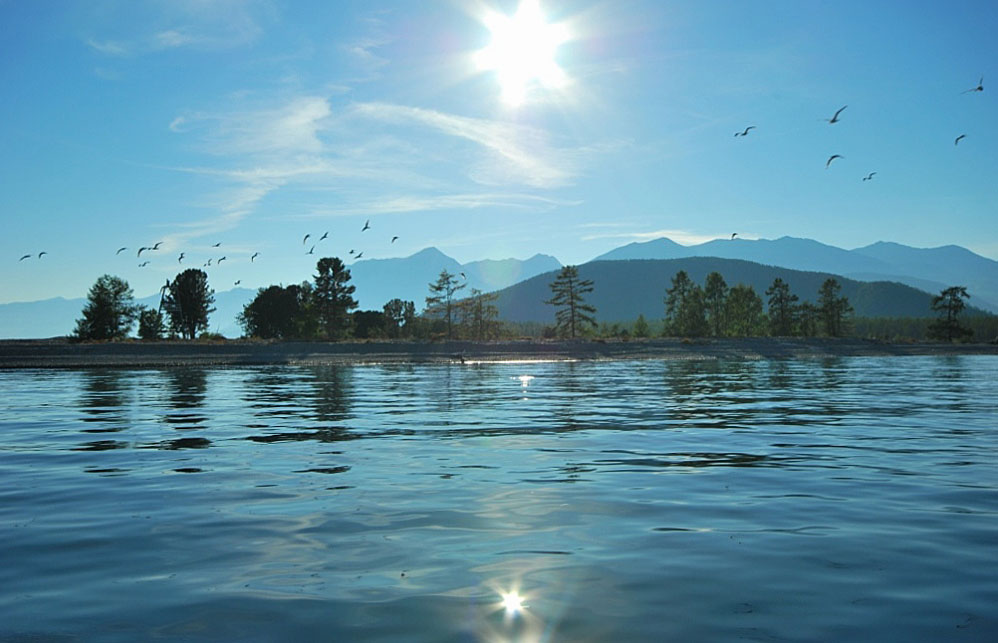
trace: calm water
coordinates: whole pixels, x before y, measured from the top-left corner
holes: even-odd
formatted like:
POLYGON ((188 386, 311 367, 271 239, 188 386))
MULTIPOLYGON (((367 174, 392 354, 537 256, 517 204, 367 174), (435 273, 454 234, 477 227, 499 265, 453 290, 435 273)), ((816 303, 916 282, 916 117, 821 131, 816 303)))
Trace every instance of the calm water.
POLYGON ((991 357, 909 357, 787 361, 559 363, 0 372, 0 640, 411 640, 415 641, 834 640, 998 640, 998 359, 991 357), (518 591, 523 609, 504 610, 502 594, 518 591))

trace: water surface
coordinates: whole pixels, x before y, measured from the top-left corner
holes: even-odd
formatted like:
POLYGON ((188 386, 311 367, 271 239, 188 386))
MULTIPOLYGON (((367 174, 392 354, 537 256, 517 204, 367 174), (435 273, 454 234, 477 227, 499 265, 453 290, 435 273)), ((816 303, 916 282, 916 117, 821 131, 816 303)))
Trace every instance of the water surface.
POLYGON ((961 356, 769 361, 639 361, 137 370, 21 371, 0 373, 0 536, 0 638, 43 640, 595 640, 995 640, 998 636, 998 501, 998 357, 961 356), (504 610, 501 595, 515 591, 523 598, 523 610, 504 610))

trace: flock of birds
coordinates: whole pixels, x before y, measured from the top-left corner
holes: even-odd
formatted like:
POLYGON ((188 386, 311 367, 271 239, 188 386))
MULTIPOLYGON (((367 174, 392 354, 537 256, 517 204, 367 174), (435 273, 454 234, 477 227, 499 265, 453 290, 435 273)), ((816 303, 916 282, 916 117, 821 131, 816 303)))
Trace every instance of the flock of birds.
MULTIPOLYGON (((840 115, 849 106, 845 105, 837 110, 831 118, 823 119, 830 124, 834 124, 840 122, 840 115)), ((962 94, 980 92, 984 92, 983 75, 976 86, 960 93, 962 94)), ((734 133, 734 137, 746 137, 752 129, 757 129, 755 125, 751 125, 742 130, 734 133)), ((833 161, 845 157, 839 154, 833 154, 826 160, 825 169, 829 168, 833 161)), ((863 177, 862 181, 870 181, 878 173, 874 171, 863 177)), ((961 140, 966 138, 966 134, 959 134, 954 141, 954 145, 958 146, 961 140)))
MULTIPOLYGON (((158 241, 150 246, 142 246, 137 249, 136 258, 141 259, 144 253, 149 253, 159 251, 164 242, 158 241)), ((221 263, 228 260, 227 254, 220 257, 211 257, 201 266, 205 268, 222 265, 221 263)), ((364 251, 358 252, 350 248, 349 253, 355 261, 362 258, 364 251)), ((187 252, 180 252, 177 258, 177 262, 182 265, 187 256, 187 252)), ((256 258, 260 256, 261 252, 257 251, 250 254, 249 261, 254 264, 256 258)), ((115 257, 130 249, 127 245, 116 249, 115 257)), ((364 232, 371 229, 370 220, 368 218, 360 231, 364 232)), ((147 259, 138 264, 139 269, 150 265, 151 260, 147 259)), ((33 252, 20 257, 19 262, 36 256, 33 252)), ((312 236, 309 232, 301 240, 304 247, 312 236)), ((321 242, 329 238, 329 232, 325 231, 317 242, 321 242)), ((313 244, 305 254, 314 255, 317 246, 313 244)), ((37 254, 39 260, 45 255, 50 254, 46 251, 42 251, 37 254)), ((216 242, 210 247, 215 248, 221 248, 222 242, 216 242)), ((400 237, 396 235, 391 238, 390 243, 395 243, 400 237)), ((235 281, 233 285, 237 286, 241 284, 241 279, 235 281)))

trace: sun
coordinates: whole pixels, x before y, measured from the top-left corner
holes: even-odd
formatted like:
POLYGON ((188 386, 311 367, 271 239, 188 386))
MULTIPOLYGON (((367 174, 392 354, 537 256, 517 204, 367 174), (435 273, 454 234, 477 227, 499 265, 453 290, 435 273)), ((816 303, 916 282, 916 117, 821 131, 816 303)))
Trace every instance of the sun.
POLYGON ((526 101, 529 90, 537 84, 547 88, 559 88, 567 84, 568 78, 555 59, 558 47, 569 39, 569 31, 564 23, 549 24, 541 9, 538 0, 522 0, 514 16, 508 16, 491 11, 482 19, 492 36, 490 44, 476 54, 476 61, 480 71, 496 71, 501 88, 503 102, 511 106, 518 106, 526 101))

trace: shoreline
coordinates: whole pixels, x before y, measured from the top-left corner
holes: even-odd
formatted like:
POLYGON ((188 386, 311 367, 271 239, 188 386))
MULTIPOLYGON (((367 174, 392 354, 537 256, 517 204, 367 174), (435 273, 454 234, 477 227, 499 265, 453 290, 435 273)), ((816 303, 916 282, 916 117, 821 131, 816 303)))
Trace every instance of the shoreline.
POLYGON ((998 344, 897 343, 851 338, 765 338, 731 338, 688 340, 672 338, 617 340, 522 340, 417 342, 399 341, 330 342, 230 340, 222 342, 130 341, 107 343, 71 343, 62 338, 31 340, 0 340, 0 370, 106 368, 154 368, 184 366, 242 366, 332 364, 509 362, 523 360, 576 361, 655 359, 659 360, 788 359, 869 356, 998 355, 998 344))

